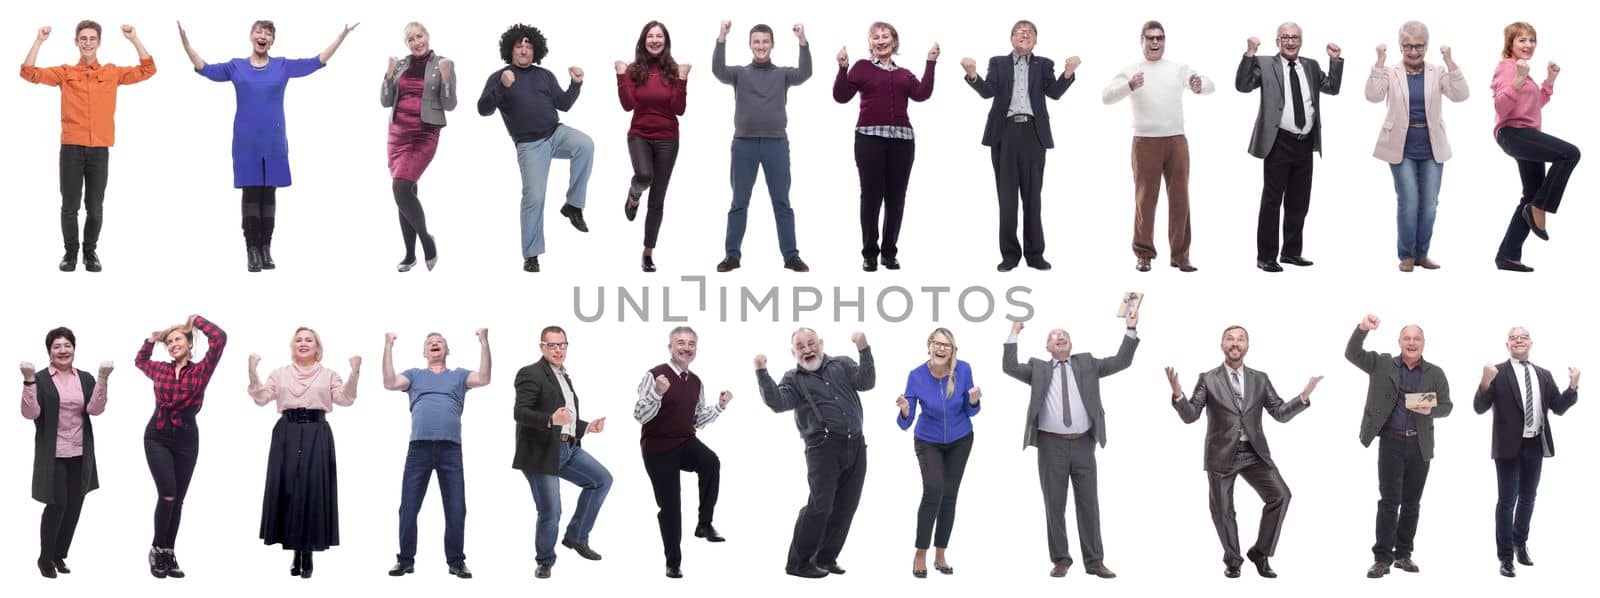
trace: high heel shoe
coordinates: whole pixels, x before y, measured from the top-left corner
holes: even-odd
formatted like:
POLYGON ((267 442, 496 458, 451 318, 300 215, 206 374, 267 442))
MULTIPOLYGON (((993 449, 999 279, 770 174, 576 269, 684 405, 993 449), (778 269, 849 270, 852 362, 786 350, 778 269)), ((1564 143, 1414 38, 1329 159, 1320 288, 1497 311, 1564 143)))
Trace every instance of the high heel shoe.
POLYGON ((655 272, 656 268, 651 255, 642 255, 641 265, 643 272, 655 272))
POLYGON ((934 568, 944 575, 952 575, 954 571, 953 572, 953 567, 946 565, 940 565, 936 563, 934 568))
POLYGON ((313 571, 312 552, 308 550, 306 551, 299 551, 302 566, 299 575, 302 579, 308 579, 312 577, 313 571))

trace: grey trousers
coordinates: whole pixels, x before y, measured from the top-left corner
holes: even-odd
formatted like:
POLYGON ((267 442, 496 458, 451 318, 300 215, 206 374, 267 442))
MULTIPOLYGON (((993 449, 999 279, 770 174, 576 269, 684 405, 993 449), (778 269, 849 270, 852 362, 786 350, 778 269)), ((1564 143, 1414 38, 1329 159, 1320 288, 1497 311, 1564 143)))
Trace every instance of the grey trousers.
POLYGON ((1037 437, 1037 446, 1039 477, 1045 505, 1047 540, 1051 563, 1071 563, 1070 548, 1066 530, 1065 515, 1069 482, 1073 490, 1080 547, 1087 567, 1102 564, 1103 558, 1097 490, 1097 469, 1095 457, 1095 442, 1091 434, 1072 441, 1041 432, 1037 437))

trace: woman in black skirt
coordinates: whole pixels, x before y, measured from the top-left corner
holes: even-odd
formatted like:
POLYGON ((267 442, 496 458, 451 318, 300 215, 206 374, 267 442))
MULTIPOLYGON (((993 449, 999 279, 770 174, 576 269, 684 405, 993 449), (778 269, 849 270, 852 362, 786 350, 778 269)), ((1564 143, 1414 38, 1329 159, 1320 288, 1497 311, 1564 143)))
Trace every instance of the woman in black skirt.
POLYGON ((336 459, 333 435, 325 417, 335 404, 349 407, 355 400, 361 357, 350 357, 351 369, 347 384, 332 370, 321 366, 323 351, 319 335, 308 327, 297 328, 291 342, 292 364, 274 370, 264 381, 257 374, 260 355, 249 356, 249 393, 259 406, 275 401, 281 417, 272 432, 259 534, 265 544, 278 544, 294 553, 291 576, 312 577, 312 553, 339 544, 336 459))

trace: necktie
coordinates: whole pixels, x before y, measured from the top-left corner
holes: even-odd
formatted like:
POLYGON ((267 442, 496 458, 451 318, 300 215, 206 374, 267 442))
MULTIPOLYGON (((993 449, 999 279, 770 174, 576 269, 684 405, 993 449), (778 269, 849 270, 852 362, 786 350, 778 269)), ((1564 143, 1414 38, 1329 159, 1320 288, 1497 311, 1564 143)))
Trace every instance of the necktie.
POLYGON ((1523 419, 1525 431, 1533 429, 1535 420, 1535 410, 1533 390, 1533 382, 1531 374, 1531 368, 1526 360, 1520 362, 1524 371, 1525 392, 1524 415, 1523 419))
POLYGON ((1235 370, 1231 372, 1232 380, 1232 388, 1233 394, 1238 410, 1243 413, 1245 406, 1244 399, 1242 393, 1242 383, 1239 372, 1235 370))
POLYGON ((1293 108, 1294 121, 1297 129, 1304 129, 1306 122, 1306 117, 1304 107, 1304 100, 1301 88, 1301 80, 1298 74, 1297 65, 1296 61, 1288 61, 1293 108))
POLYGON ((1064 425, 1069 428, 1072 426, 1072 419, 1070 406, 1069 389, 1068 369, 1069 365, 1067 361, 1058 361, 1057 364, 1059 372, 1058 376, 1060 385, 1060 392, 1062 407, 1064 425))

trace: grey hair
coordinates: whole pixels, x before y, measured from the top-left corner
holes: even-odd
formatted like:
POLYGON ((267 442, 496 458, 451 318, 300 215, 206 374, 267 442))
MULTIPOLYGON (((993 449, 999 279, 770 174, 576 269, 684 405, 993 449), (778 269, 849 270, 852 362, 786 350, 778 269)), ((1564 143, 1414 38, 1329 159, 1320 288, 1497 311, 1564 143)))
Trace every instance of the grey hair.
POLYGON ((1426 43, 1429 39, 1429 32, 1427 26, 1421 22, 1414 19, 1403 24, 1399 30, 1399 35, 1402 39, 1407 36, 1420 38, 1426 43))
POLYGON ((1281 36, 1285 29, 1292 28, 1299 31, 1303 31, 1299 25, 1291 21, 1286 21, 1278 26, 1277 30, 1277 34, 1281 36))
POLYGON ((808 332, 819 340, 820 340, 820 335, 818 335, 814 329, 807 327, 800 327, 791 334, 791 345, 798 335, 803 332, 808 332))
POLYGON ((679 326, 672 329, 669 333, 669 343, 681 333, 687 333, 693 336, 697 339, 699 335, 689 326, 679 326))

